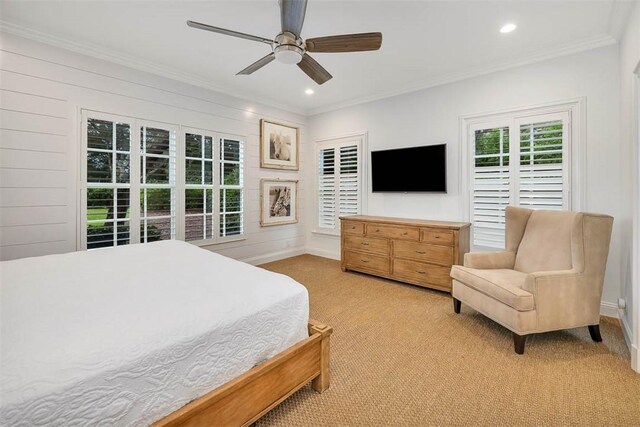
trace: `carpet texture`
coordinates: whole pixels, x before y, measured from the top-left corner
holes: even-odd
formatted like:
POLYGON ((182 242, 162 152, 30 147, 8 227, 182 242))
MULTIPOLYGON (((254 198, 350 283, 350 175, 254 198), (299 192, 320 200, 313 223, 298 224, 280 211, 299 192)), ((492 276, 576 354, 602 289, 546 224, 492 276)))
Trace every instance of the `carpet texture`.
POLYGON ((520 426, 565 425, 586 426, 640 426, 640 375, 631 371, 628 352, 619 324, 611 319, 603 319, 601 326, 603 343, 593 343, 586 328, 530 336, 523 357, 514 354, 511 333, 463 304, 461 315, 454 314, 449 294, 351 272, 342 272, 337 261, 306 255, 262 265, 265 269, 289 275, 307 287, 309 292, 311 317, 332 326, 334 330, 331 340, 331 386, 324 394, 318 394, 307 385, 257 422, 256 426, 369 426, 481 425, 520 426))

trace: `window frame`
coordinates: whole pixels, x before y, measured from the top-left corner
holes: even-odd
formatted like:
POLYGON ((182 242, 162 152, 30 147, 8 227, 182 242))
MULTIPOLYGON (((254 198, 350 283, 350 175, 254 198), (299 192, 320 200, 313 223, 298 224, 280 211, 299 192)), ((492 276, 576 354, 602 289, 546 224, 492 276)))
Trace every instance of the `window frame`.
MULTIPOLYGON (((312 229, 312 233, 339 237, 340 233, 339 190, 339 178, 334 183, 336 190, 336 211, 335 215, 336 225, 335 229, 323 228, 319 226, 319 194, 318 190, 319 180, 319 157, 322 149, 335 148, 339 153, 340 147, 351 145, 355 142, 358 147, 358 186, 359 192, 358 197, 359 209, 361 215, 367 213, 367 198, 364 194, 368 194, 367 164, 364 160, 366 152, 368 155, 367 144, 368 132, 359 132, 353 134, 316 140, 314 150, 314 224, 312 229), (365 189, 365 182, 367 185, 365 189)), ((335 167, 337 171, 340 165, 337 161, 335 167)))
POLYGON ((142 217, 140 210, 140 191, 147 186, 141 183, 141 145, 140 128, 144 126, 169 130, 175 134, 175 183, 160 186, 172 186, 174 190, 175 220, 174 239, 186 241, 185 202, 185 190, 190 187, 186 182, 185 148, 186 144, 185 134, 190 133, 213 137, 213 228, 212 239, 193 240, 188 242, 197 246, 205 246, 246 240, 246 168, 244 163, 246 156, 243 156, 241 168, 241 185, 243 205, 241 225, 242 233, 238 235, 219 236, 219 219, 220 187, 215 175, 220 173, 220 148, 222 139, 239 141, 243 150, 246 150, 246 136, 219 132, 198 128, 108 113, 87 109, 80 109, 80 166, 78 171, 79 187, 79 201, 77 209, 77 250, 87 250, 87 189, 91 187, 126 188, 130 189, 130 229, 129 244, 139 243, 141 238, 139 225, 142 217), (102 120, 128 124, 130 128, 130 169, 129 184, 106 184, 92 185, 87 182, 88 119, 102 120), (133 228, 131 224, 139 224, 133 228))
MULTIPOLYGON (((469 222, 473 221, 472 213, 474 189, 473 185, 475 136, 474 131, 499 127, 509 127, 510 153, 509 171, 510 205, 518 205, 519 187, 520 149, 520 124, 543 122, 549 118, 557 118, 564 115, 568 123, 563 134, 563 161, 567 173, 563 175, 563 190, 565 194, 565 205, 567 210, 582 210, 586 202, 586 187, 584 183, 584 173, 586 162, 586 151, 584 147, 584 135, 586 135, 586 98, 578 98, 570 100, 502 110, 495 112, 477 114, 460 117, 460 134, 462 153, 460 157, 460 185, 463 203, 464 219, 469 222), (517 151, 513 151, 512 147, 518 147, 517 151)), ((474 245, 472 236, 471 245, 473 250, 497 250, 493 247, 474 245)))

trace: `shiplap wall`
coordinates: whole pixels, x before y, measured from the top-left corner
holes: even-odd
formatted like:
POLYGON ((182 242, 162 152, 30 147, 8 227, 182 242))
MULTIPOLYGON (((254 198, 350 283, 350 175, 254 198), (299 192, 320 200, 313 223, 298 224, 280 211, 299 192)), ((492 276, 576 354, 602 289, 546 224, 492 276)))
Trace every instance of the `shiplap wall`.
MULTIPOLYGON (((259 224, 260 178, 276 177, 299 179, 304 168, 306 128, 304 116, 254 103, 96 59, 8 34, 0 33, 0 259, 9 259, 73 251, 77 248, 79 206, 80 111, 84 109, 245 136, 245 240, 206 246, 211 250, 239 259, 257 263, 302 253, 305 241, 302 223, 263 228, 259 224), (300 172, 259 169, 259 122, 262 117, 301 127, 300 172)), ((305 192, 304 183, 300 182, 299 189, 301 200, 305 192)), ((305 217, 302 203, 299 208, 299 217, 305 217)))

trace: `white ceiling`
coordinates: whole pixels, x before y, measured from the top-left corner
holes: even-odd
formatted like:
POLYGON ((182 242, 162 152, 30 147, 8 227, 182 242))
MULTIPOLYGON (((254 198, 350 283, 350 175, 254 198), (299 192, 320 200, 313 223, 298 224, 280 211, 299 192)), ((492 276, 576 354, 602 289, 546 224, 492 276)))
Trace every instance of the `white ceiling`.
POLYGON ((2 1, 2 18, 5 28, 24 28, 53 36, 62 45, 67 41, 86 53, 101 52, 136 67, 172 76, 246 98, 287 107, 299 112, 313 113, 333 107, 398 93, 496 69, 524 63, 540 58, 613 43, 620 33, 624 20, 617 16, 627 3, 613 0, 589 1, 526 1, 339 1, 309 0, 302 38, 337 34, 376 31, 383 32, 383 47, 377 52, 312 55, 335 77, 319 87, 295 66, 274 62, 250 76, 235 76, 236 72, 270 52, 269 45, 188 28, 184 22, 189 19, 248 33, 271 38, 279 32, 280 21, 277 1, 2 1), (519 27, 511 34, 499 34, 499 28, 506 22, 515 22, 519 27), (304 95, 307 87, 316 90, 313 96, 304 95))

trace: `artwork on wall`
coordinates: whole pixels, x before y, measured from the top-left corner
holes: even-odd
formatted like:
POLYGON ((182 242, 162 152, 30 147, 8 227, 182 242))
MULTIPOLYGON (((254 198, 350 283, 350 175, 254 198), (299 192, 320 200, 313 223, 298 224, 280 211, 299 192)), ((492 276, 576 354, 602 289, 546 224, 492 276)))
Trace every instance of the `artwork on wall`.
POLYGON ((298 128, 262 119, 261 122, 261 167, 265 168, 291 170, 298 170, 299 129, 298 128))
POLYGON ((298 198, 297 189, 298 180, 268 179, 261 179, 261 226, 267 226, 296 223, 298 222, 297 207, 298 198))

